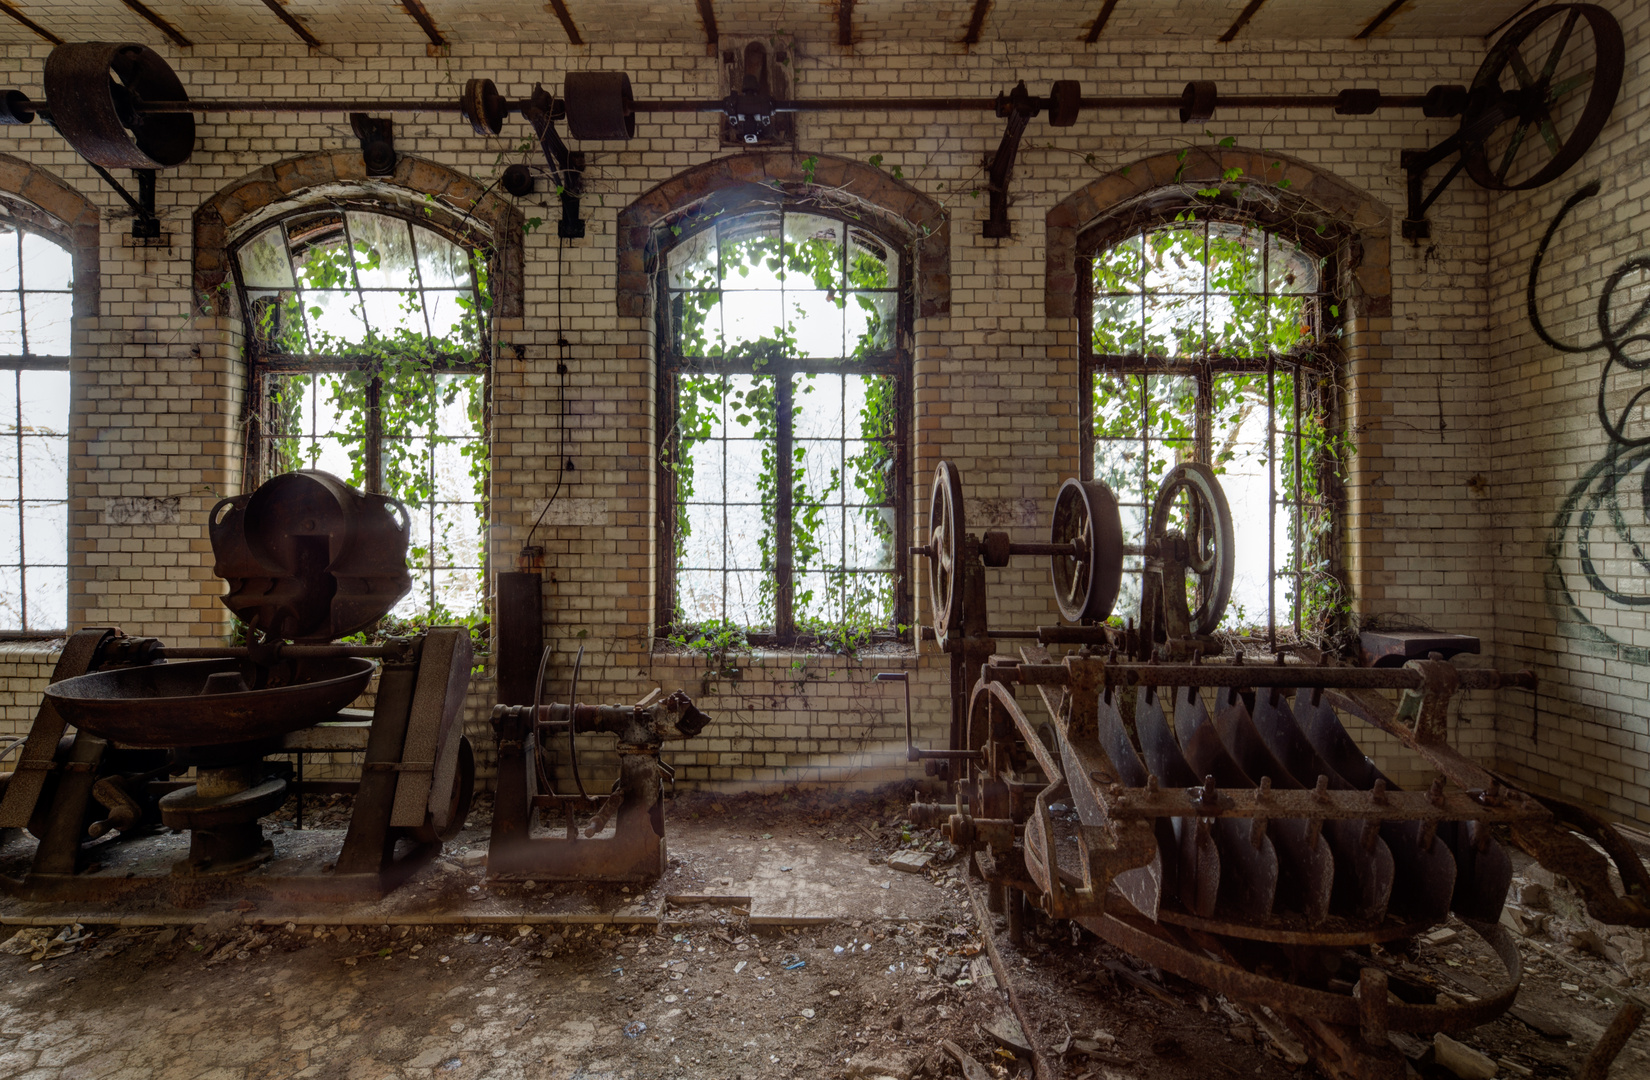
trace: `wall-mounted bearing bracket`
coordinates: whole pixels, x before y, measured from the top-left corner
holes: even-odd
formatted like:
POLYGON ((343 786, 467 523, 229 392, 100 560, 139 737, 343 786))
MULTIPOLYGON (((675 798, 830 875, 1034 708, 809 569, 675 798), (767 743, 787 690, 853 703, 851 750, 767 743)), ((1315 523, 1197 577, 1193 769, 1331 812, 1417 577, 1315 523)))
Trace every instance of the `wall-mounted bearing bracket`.
POLYGON ((1008 238, 1011 230, 1007 214, 1009 184, 1019 145, 1028 122, 1046 107, 1052 127, 1067 127, 1075 124, 1082 108, 1081 87, 1077 81, 1056 81, 1048 98, 1032 98, 1022 80, 1008 94, 998 94, 995 105, 996 116, 1007 120, 1002 140, 987 167, 989 182, 989 215, 982 228, 982 235, 988 238, 1008 238))
MULTIPOLYGON (((585 224, 579 215, 586 161, 584 153, 571 151, 556 130, 555 123, 567 117, 566 100, 556 98, 540 85, 535 85, 529 98, 520 108, 537 136, 557 189, 563 214, 558 224, 558 236, 565 239, 576 239, 585 236, 585 224)), ((516 186, 520 186, 519 174, 514 179, 516 186)))
POLYGON ((126 202, 133 212, 131 235, 133 239, 146 240, 158 239, 161 235, 160 223, 156 211, 156 169, 133 169, 138 185, 138 193, 136 198, 105 169, 95 162, 89 162, 94 171, 126 202))
POLYGON ((394 122, 387 118, 376 118, 360 112, 349 113, 351 127, 359 141, 367 176, 393 176, 398 159, 394 141, 394 122))

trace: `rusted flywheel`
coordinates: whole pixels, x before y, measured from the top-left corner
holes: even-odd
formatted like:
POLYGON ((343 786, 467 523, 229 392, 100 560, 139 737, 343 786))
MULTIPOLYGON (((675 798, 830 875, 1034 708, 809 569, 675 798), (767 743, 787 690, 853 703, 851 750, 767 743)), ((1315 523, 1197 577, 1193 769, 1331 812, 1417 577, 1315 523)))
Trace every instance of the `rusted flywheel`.
POLYGON ((961 576, 963 568, 961 547, 966 526, 966 519, 960 471, 946 460, 937 465, 932 485, 928 518, 929 538, 929 596, 935 630, 941 637, 960 633, 962 623, 961 576))
POLYGON ((1187 598, 1187 621, 1193 635, 1210 635, 1218 628, 1230 599, 1234 579, 1235 557, 1235 529, 1228 502, 1212 467, 1198 462, 1185 462, 1175 467, 1165 478, 1153 505, 1150 523, 1151 542, 1160 545, 1168 540, 1172 532, 1184 537, 1187 547, 1186 569, 1195 579, 1196 607, 1187 598))
POLYGON ((1050 543, 1072 545, 1074 553, 1050 556, 1051 579, 1060 613, 1069 622, 1104 620, 1110 615, 1120 590, 1124 556, 1121 520, 1116 498, 1104 481, 1067 479, 1059 491, 1051 518, 1050 543))

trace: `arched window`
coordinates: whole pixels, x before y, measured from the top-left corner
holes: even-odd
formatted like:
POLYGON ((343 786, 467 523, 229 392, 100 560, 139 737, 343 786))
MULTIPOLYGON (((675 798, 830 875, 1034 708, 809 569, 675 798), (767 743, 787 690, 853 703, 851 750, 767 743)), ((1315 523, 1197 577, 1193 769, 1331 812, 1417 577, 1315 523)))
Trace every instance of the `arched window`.
POLYGON ((670 227, 671 245, 658 261, 662 521, 660 623, 668 632, 700 634, 737 630, 772 643, 892 635, 909 617, 903 538, 907 534, 905 416, 910 389, 906 336, 908 252, 869 227, 816 209, 774 205, 710 214, 670 227))
POLYGON ((34 633, 67 629, 67 481, 73 264, 71 252, 52 237, 37 231, 0 201, 0 631, 34 633))
POLYGON ((292 469, 318 468, 405 502, 414 516, 410 559, 415 587, 392 613, 399 618, 438 621, 473 617, 483 606, 488 445, 488 278, 485 254, 473 238, 441 232, 388 206, 344 204, 295 213, 244 238, 234 250, 254 376, 247 472, 251 484, 292 469))
MULTIPOLYGON (((1212 216, 1212 208, 1179 209, 1092 228, 1080 243, 1088 331, 1084 337, 1086 467, 1116 492, 1123 511, 1125 544, 1139 545, 1159 480, 1179 461, 1196 460, 1214 465, 1231 506, 1236 529, 1236 578, 1226 628, 1316 629, 1333 617, 1343 600, 1334 555, 1336 488, 1345 449, 1336 427, 1334 341, 1339 310, 1332 292, 1332 246, 1314 232, 1212 216)), ((1138 574, 1125 574, 1125 590, 1138 587, 1138 574)))

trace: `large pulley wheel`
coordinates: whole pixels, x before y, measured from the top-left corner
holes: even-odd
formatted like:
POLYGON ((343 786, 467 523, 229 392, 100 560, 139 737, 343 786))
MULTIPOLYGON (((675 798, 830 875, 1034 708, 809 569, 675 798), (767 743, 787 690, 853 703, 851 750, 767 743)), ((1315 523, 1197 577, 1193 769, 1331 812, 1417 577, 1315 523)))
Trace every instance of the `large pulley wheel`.
POLYGON ((439 812, 433 811, 426 815, 425 823, 413 830, 414 837, 422 843, 437 844, 453 839, 464 826, 473 800, 476 770, 473 748, 467 736, 459 735, 457 748, 458 758, 454 777, 446 804, 439 812))
POLYGON ((461 115, 471 126, 475 134, 482 136, 499 135, 508 112, 508 102, 498 91, 492 79, 472 78, 467 81, 460 102, 461 115))
POLYGON ((564 80, 564 97, 569 133, 580 140, 627 140, 634 137, 636 126, 633 92, 627 73, 607 71, 569 72, 564 80))
POLYGON ((161 169, 181 164, 190 158, 195 142, 195 118, 188 112, 145 112, 140 107, 147 102, 186 102, 189 98, 180 80, 163 58, 145 45, 93 42, 58 45, 49 55, 44 66, 43 84, 53 125, 83 158, 102 168, 161 169))
POLYGON ((942 639, 961 631, 962 613, 960 576, 963 571, 961 545, 966 524, 961 480, 959 470, 943 459, 936 466, 931 492, 929 515, 929 596, 934 628, 937 636, 942 639))
POLYGON ((1620 90, 1624 67, 1624 39, 1618 22, 1605 8, 1591 4, 1559 4, 1533 11, 1511 27, 1491 48, 1470 89, 1460 128, 1462 165, 1477 184, 1493 190, 1524 190, 1542 186, 1567 172, 1595 142, 1608 119, 1620 90))
POLYGON ((1177 526, 1183 526, 1187 547, 1186 572, 1196 580, 1196 609, 1187 612, 1187 622, 1194 635, 1208 635, 1217 630, 1229 602, 1234 579, 1235 531, 1229 505, 1213 469, 1204 463, 1188 462, 1176 466, 1164 479, 1151 511, 1150 541, 1161 544, 1177 526), (1183 510, 1183 517, 1176 521, 1176 510, 1183 510))
POLYGON ((1119 508, 1114 495, 1105 482, 1068 479, 1059 491, 1051 519, 1050 543, 1072 546, 1072 554, 1050 555, 1051 579, 1060 613, 1067 621, 1105 620, 1111 613, 1120 590, 1123 565, 1123 541, 1119 508))

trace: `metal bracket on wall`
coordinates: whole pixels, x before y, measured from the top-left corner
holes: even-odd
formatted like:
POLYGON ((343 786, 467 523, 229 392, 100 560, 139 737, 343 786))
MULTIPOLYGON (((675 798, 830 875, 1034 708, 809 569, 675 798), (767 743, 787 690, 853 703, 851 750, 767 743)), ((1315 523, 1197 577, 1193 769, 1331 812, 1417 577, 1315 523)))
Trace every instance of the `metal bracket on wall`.
POLYGON ((134 213, 131 231, 132 238, 146 240, 158 239, 161 235, 160 223, 156 211, 156 169, 133 169, 134 174, 138 182, 138 193, 136 198, 105 169, 96 163, 90 163, 92 168, 128 205, 134 213))
POLYGON ((556 130, 555 122, 566 118, 566 100, 556 98, 540 85, 535 85, 531 95, 521 110, 538 137, 561 203, 562 215, 558 223, 558 236, 565 239, 576 239, 585 236, 585 224, 579 215, 586 161, 584 153, 571 151, 556 130))

